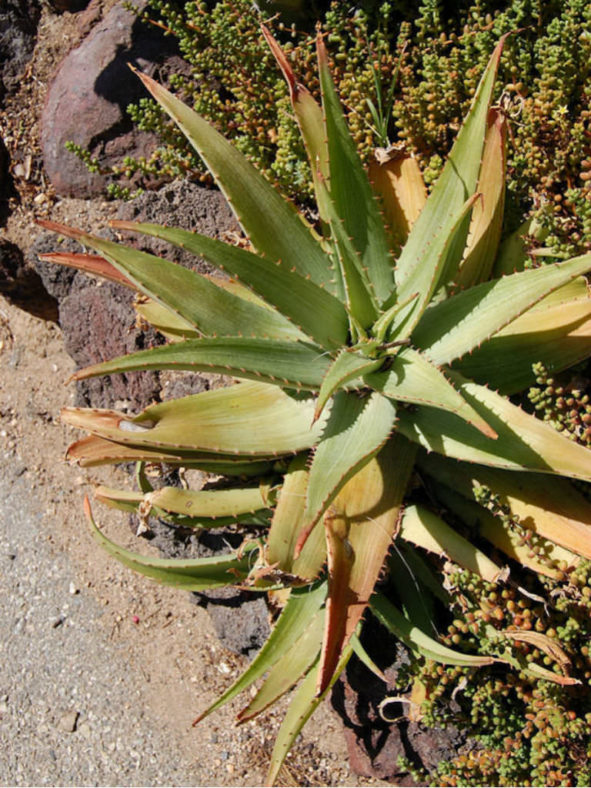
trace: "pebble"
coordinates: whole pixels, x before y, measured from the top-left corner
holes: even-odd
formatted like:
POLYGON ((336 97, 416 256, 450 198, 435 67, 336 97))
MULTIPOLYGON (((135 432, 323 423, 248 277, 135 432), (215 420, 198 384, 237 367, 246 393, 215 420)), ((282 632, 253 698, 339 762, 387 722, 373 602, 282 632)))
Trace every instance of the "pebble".
POLYGON ((68 711, 61 716, 58 722, 56 727, 60 730, 64 732, 69 733, 75 732, 79 715, 79 711, 68 711))

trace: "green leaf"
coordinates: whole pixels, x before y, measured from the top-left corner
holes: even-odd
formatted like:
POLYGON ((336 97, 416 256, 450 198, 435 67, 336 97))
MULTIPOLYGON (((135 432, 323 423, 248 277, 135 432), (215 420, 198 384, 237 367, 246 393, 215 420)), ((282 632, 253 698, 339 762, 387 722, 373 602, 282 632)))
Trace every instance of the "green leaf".
POLYGON ((508 572, 495 564, 491 559, 436 515, 422 506, 414 505, 406 507, 401 523, 400 536, 418 547, 442 557, 446 557, 461 566, 478 575, 490 583, 499 583, 508 572))
POLYGON ((317 285, 331 289, 332 272, 329 259, 313 236, 311 229, 304 221, 244 156, 206 121, 164 88, 146 75, 137 74, 152 95, 178 125, 191 144, 203 159, 236 214, 237 218, 256 250, 273 262, 281 261, 287 269, 293 268, 304 277, 308 277, 317 285))
MULTIPOLYGON (((408 280, 408 285, 399 289, 399 303, 406 303, 396 313, 389 332, 390 339, 402 340, 409 337, 436 293, 437 277, 453 257, 450 251, 459 246, 459 238, 465 238, 466 218, 470 213, 477 198, 476 194, 463 205, 450 229, 447 237, 439 239, 428 252, 428 256, 411 280, 408 280)), ((440 300, 440 296, 446 295, 442 288, 435 296, 435 300, 440 300)), ((386 306, 390 309, 390 301, 386 306)))
POLYGON ((367 652, 360 640, 358 634, 354 633, 350 640, 351 646, 356 657, 378 678, 385 683, 388 683, 387 678, 367 652))
POLYGON ((61 233, 101 252, 107 260, 130 279, 138 290, 179 315, 207 336, 238 336, 243 332, 251 336, 280 338, 293 336, 293 328, 284 316, 235 295, 226 289, 218 286, 209 279, 170 261, 60 225, 54 225, 61 233))
POLYGON ((445 300, 427 310, 413 333, 412 340, 414 345, 422 349, 429 358, 438 364, 447 364, 475 348, 528 310, 545 296, 591 268, 591 253, 572 260, 514 274, 475 286, 445 300))
POLYGON ((195 591, 235 584, 248 575, 252 562, 251 552, 256 546, 243 550, 240 556, 236 553, 209 558, 189 559, 172 559, 150 558, 129 551, 110 541, 98 528, 93 518, 88 498, 85 498, 85 512, 91 526, 93 535, 98 544, 125 566, 160 583, 180 588, 186 591, 195 591))
POLYGON ((380 368, 384 364, 384 359, 372 359, 354 352, 349 348, 343 348, 333 361, 328 366, 320 388, 316 405, 315 418, 320 415, 326 404, 336 391, 344 387, 351 381, 363 375, 380 368))
POLYGON ((238 279, 253 290, 304 332, 324 347, 335 348, 345 343, 348 329, 347 314, 341 302, 331 294, 300 274, 284 261, 280 264, 259 256, 239 247, 233 246, 189 231, 150 224, 140 224, 132 222, 112 222, 113 227, 141 233, 159 238, 200 256, 238 279))
POLYGON ((113 508, 125 511, 136 512, 144 500, 144 496, 142 492, 129 491, 119 490, 101 485, 94 489, 94 498, 104 504, 113 508))
POLYGON ((239 723, 245 722, 255 717, 271 705, 294 686, 309 670, 317 659, 320 652, 325 614, 321 609, 316 614, 306 630, 283 656, 271 667, 265 680, 261 687, 250 704, 239 713, 238 718, 239 723))
POLYGON ((500 110, 491 108, 488 117, 488 124, 477 188, 480 197, 475 203, 464 256, 455 279, 455 285, 460 288, 469 287, 489 279, 497 254, 503 222, 506 168, 506 131, 507 125, 504 113, 500 110))
POLYGON ((461 260, 470 223, 464 209, 466 202, 474 195, 478 179, 487 124, 487 118, 504 39, 500 40, 483 75, 471 108, 462 126, 443 170, 432 190, 422 211, 414 225, 397 263, 395 274, 399 302, 419 289, 422 301, 414 303, 410 329, 414 328, 431 295, 454 278, 461 260))
POLYGON ((266 460, 255 459, 219 454, 209 454, 194 452, 181 452, 163 449, 154 450, 144 447, 136 447, 107 440, 92 434, 74 443, 68 448, 67 457, 68 461, 76 462, 82 467, 94 467, 106 464, 133 462, 165 463, 175 466, 183 466, 200 469, 206 472, 232 476, 260 476, 272 470, 272 463, 266 460))
POLYGON ((352 653, 352 648, 348 647, 343 655, 330 684, 322 694, 316 695, 317 671, 315 667, 310 670, 294 694, 283 722, 276 738, 267 779, 267 785, 273 785, 287 754, 301 730, 331 689, 350 658, 352 653))
POLYGON ((344 221, 337 212, 333 202, 332 197, 323 185, 319 184, 320 193, 325 192, 323 199, 325 204, 332 238, 344 288, 347 310, 351 318, 352 325, 359 325, 364 332, 371 327, 378 315, 378 309, 372 286, 365 268, 363 258, 354 246, 352 241, 348 235, 344 221))
MULTIPOLYGON (((196 339, 200 337, 200 332, 189 322, 168 308, 145 296, 141 296, 141 300, 137 300, 134 304, 134 308, 139 317, 150 324, 156 330, 161 333, 170 341, 179 341, 183 339, 196 339)), ((294 332, 298 330, 293 326, 294 332)))
POLYGON ((294 72, 288 59, 266 27, 261 25, 262 32, 283 74, 289 89, 291 102, 300 130, 309 160, 318 208, 321 221, 328 222, 328 211, 325 203, 326 191, 319 185, 329 177, 329 156, 323 112, 321 108, 307 88, 297 81, 294 72))
POLYGON ((404 554, 398 547, 405 543, 397 539, 393 550, 388 558, 387 567, 387 573, 389 584, 394 591, 395 597, 399 602, 403 616, 424 632, 430 632, 432 637, 437 639, 439 635, 435 621, 435 598, 428 588, 420 586, 418 579, 413 573, 412 565, 408 563, 404 554))
POLYGON ((213 704, 200 714, 194 724, 202 720, 212 712, 231 700, 269 670, 296 644, 310 626, 310 622, 316 615, 324 603, 326 592, 326 584, 321 584, 312 589, 308 586, 301 590, 295 588, 291 590, 284 609, 270 635, 245 672, 213 704))
POLYGON ((109 506, 122 510, 135 512, 142 511, 142 505, 150 508, 149 514, 173 524, 188 528, 217 528, 245 521, 251 524, 266 523, 265 513, 269 504, 255 498, 254 488, 235 489, 227 491, 209 491, 204 494, 179 490, 175 488, 164 488, 151 495, 140 492, 130 492, 99 486, 94 491, 95 499, 109 506), (187 502, 188 496, 195 505, 190 512, 185 510, 183 505, 187 502), (230 492, 229 498, 223 493, 230 492), (193 495, 198 497, 193 501, 193 495))
POLYGON ((416 626, 379 592, 372 597, 370 605, 372 611, 383 625, 413 651, 417 651, 427 658, 443 664, 467 667, 477 667, 491 664, 500 660, 486 656, 465 654, 447 647, 438 642, 416 626))
POLYGON ((366 273, 376 299, 381 303, 391 296, 394 286, 389 245, 376 199, 373 194, 364 168, 360 160, 343 114, 329 70, 327 58, 322 39, 318 36, 318 63, 328 144, 330 173, 329 190, 338 216, 342 218, 345 232, 360 256, 362 269, 366 273))
POLYGON ((398 429, 410 439, 417 442, 428 450, 466 461, 515 470, 526 470, 557 474, 591 481, 591 451, 563 436, 546 423, 526 413, 496 393, 476 384, 463 380, 454 372, 452 379, 466 400, 490 425, 499 437, 495 440, 489 439, 466 422, 453 415, 435 409, 418 407, 414 413, 400 410, 398 429))
POLYGON ((423 355, 410 348, 403 348, 393 359, 391 369, 387 372, 379 372, 367 374, 364 379, 371 388, 394 400, 433 407, 453 413, 474 426, 485 435, 495 439, 496 433, 488 423, 465 400, 443 373, 423 355))
POLYGON ((166 486, 147 495, 145 500, 154 506, 169 512, 196 517, 212 518, 223 517, 235 518, 241 515, 253 513, 262 509, 269 508, 269 502, 265 500, 260 486, 237 488, 204 490, 192 491, 166 486))
POLYGON ((232 338, 206 338, 186 341, 142 351, 85 368, 75 373, 72 379, 79 380, 100 375, 151 369, 173 369, 211 372, 256 380, 290 388, 315 390, 319 388, 331 362, 319 348, 294 342, 236 337, 232 338))
POLYGON ((314 528, 297 559, 294 559, 295 549, 301 531, 305 524, 305 511, 309 472, 307 468, 308 457, 305 453, 292 459, 279 493, 279 497, 267 538, 264 557, 268 566, 294 575, 305 580, 312 580, 318 577, 326 560, 326 543, 323 529, 319 522, 314 528))
POLYGON ((447 608, 451 603, 450 593, 444 589, 433 562, 427 559, 408 543, 402 540, 397 540, 394 547, 395 552, 408 567, 413 577, 415 577, 420 588, 424 588, 434 597, 440 600, 447 608))
POLYGON ((562 286, 494 335, 491 339, 453 363, 453 368, 466 377, 481 383, 488 383, 501 393, 507 395, 515 393, 535 384, 536 374, 533 369, 534 364, 541 362, 552 375, 586 359, 591 353, 591 299, 585 277, 580 277, 562 286))
POLYGON ((134 418, 111 411, 65 408, 61 417, 68 423, 112 441, 129 444, 133 446, 178 451, 190 451, 265 457, 299 452, 317 444, 324 428, 324 420, 319 420, 313 426, 314 401, 310 398, 296 398, 287 394, 277 387, 260 383, 245 382, 229 387, 210 391, 151 406, 134 418))
POLYGON ((334 398, 330 417, 320 443, 317 447, 311 464, 306 509, 306 526, 298 542, 298 549, 302 546, 309 531, 349 479, 362 469, 385 443, 393 430, 396 419, 396 409, 391 401, 376 392, 366 397, 340 392, 334 398))

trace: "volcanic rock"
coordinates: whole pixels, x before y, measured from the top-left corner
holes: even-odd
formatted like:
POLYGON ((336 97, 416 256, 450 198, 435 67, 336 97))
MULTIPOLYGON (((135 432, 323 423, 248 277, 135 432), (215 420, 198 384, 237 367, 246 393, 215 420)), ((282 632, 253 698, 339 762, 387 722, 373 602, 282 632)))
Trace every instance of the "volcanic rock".
POLYGON ((73 50, 62 63, 50 87, 42 117, 41 140, 45 170, 58 194, 83 198, 101 194, 105 188, 105 177, 98 172, 91 173, 75 154, 65 150, 65 143, 70 141, 89 150, 105 170, 121 162, 125 155, 146 156, 156 146, 155 136, 135 130, 126 114, 127 105, 146 95, 145 90, 129 69, 128 63, 149 74, 175 52, 175 42, 158 29, 140 22, 135 15, 121 6, 116 6, 92 30, 79 47, 73 50))

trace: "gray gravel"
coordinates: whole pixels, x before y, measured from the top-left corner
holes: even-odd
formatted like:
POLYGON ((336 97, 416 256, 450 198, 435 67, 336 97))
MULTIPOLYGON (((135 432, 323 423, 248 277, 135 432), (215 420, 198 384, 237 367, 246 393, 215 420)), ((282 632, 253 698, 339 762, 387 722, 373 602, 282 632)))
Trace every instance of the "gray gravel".
POLYGON ((198 785, 190 767, 152 720, 142 712, 141 691, 120 648, 100 634, 101 609, 90 594, 78 589, 73 571, 65 556, 55 554, 47 537, 51 524, 37 511, 23 470, 6 459, 0 459, 0 666, 0 785, 198 785))

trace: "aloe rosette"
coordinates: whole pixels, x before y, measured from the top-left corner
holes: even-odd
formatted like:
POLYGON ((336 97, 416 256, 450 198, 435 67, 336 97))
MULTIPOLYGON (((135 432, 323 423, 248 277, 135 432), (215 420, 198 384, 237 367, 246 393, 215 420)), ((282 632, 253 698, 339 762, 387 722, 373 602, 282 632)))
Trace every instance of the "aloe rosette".
MULTIPOLYGON (((69 448, 69 457, 83 465, 138 461, 138 493, 99 488, 96 498, 112 506, 155 514, 170 522, 204 528, 242 521, 249 533, 239 551, 215 558, 187 560, 147 559, 111 543, 90 518, 97 540, 122 563, 159 581, 194 591, 232 583, 252 589, 290 589, 271 637, 243 675, 201 718, 266 674, 258 693, 238 717, 242 721, 253 717, 298 684, 272 754, 271 783, 298 732, 330 688, 353 652, 372 665, 357 636, 367 607, 404 642, 427 657, 449 664, 479 666, 499 657, 466 654, 444 647, 422 623, 421 601, 406 583, 390 548, 395 539, 409 562, 421 562, 420 550, 438 553, 494 582, 505 579, 508 571, 423 505, 403 506, 413 467, 439 483, 449 510, 480 530, 480 536, 520 561, 521 555, 493 515, 474 496, 479 484, 493 487, 517 516, 527 518, 557 560, 567 564, 591 555, 590 507, 565 478, 591 480, 591 452, 513 404, 508 396, 533 383, 532 363, 541 361, 555 372, 589 356, 591 302, 583 275, 591 268, 591 255, 531 269, 518 257, 498 263, 503 208, 505 121, 490 104, 503 42, 496 47, 445 167, 428 196, 415 160, 401 151, 383 153, 366 173, 357 155, 331 77, 323 41, 317 40, 322 105, 296 80, 286 56, 265 29, 265 35, 289 84, 293 107, 311 163, 318 219, 310 224, 212 126, 151 78, 139 75, 147 89, 176 122, 203 159, 234 210, 249 243, 233 246, 192 232, 149 224, 114 222, 115 227, 160 238, 209 261, 222 274, 206 277, 167 260, 60 225, 44 224, 79 241, 97 254, 53 254, 44 258, 110 277, 138 292, 137 311, 169 339, 169 343, 78 371, 74 379, 150 368, 218 372, 238 379, 232 386, 150 406, 134 418, 114 411, 67 408, 63 420, 90 433, 69 448), (236 479, 230 490, 152 489, 142 467, 149 462, 197 468, 236 479), (377 581, 388 573, 398 608, 377 581)), ((530 664, 527 669, 545 677, 549 672, 530 664)))

